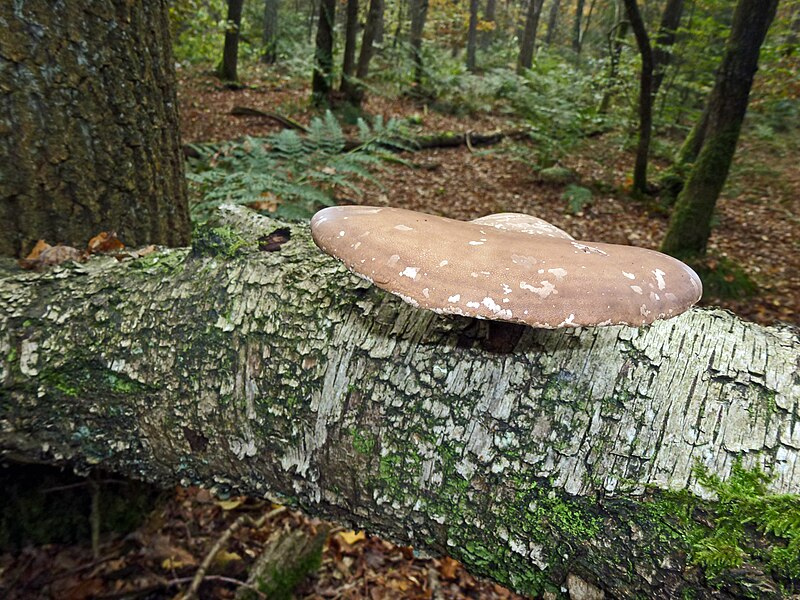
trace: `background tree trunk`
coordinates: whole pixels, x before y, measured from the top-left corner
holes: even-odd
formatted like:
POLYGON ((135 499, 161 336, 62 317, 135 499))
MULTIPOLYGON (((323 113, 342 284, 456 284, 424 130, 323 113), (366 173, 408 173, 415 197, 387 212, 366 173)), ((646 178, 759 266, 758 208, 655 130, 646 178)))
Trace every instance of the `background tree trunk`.
MULTIPOLYGON (((487 0, 486 3, 483 19, 487 24, 491 24, 491 27, 496 27, 496 0, 487 0)), ((487 28, 486 30, 482 31, 479 37, 479 41, 482 48, 488 48, 491 44, 494 37, 494 28, 487 28)))
POLYGON ((315 50, 315 61, 312 79, 312 103, 318 107, 328 105, 332 84, 334 31, 336 0, 320 0, 319 14, 315 50))
POLYGON ((676 32, 679 27, 683 12, 684 0, 667 0, 664 10, 653 50, 653 59, 654 67, 652 97, 656 97, 661 86, 672 56, 672 47, 676 38, 676 32))
POLYGON ((101 231, 115 230, 124 242, 133 246, 148 243, 183 245, 189 242, 190 231, 175 91, 174 61, 170 45, 167 1, 132 3, 119 0, 98 5, 90 0, 59 3, 32 0, 23 4, 0 3, 0 134, 0 256, 25 256, 38 239, 84 247, 89 239, 101 231))
POLYGON ((479 9, 479 0, 470 0, 469 21, 468 25, 466 61, 466 66, 469 71, 474 72, 476 68, 477 34, 478 17, 479 9))
POLYGON ((369 73, 369 66, 373 56, 377 33, 382 27, 384 4, 383 0, 370 0, 369 7, 360 50, 356 68, 356 83, 348 89, 347 101, 356 106, 360 105, 363 99, 364 91, 364 87, 363 82, 367 77, 369 73))
POLYGON ((409 8, 411 20, 409 40, 414 64, 414 81, 417 86, 421 86, 424 72, 424 67, 422 53, 422 37, 428 9, 428 0, 409 0, 409 8))
POLYGON ((717 200, 727 178, 748 104, 750 90, 756 70, 761 46, 776 12, 777 0, 739 0, 723 60, 717 75, 715 84, 700 122, 690 139, 694 146, 700 146, 699 154, 685 184, 678 197, 662 247, 663 251, 675 256, 690 258, 704 255, 711 230, 711 221, 717 200))
MULTIPOLYGON (((725 480, 738 461, 774 472, 773 491, 796 494, 800 488, 798 330, 790 328, 764 328, 720 311, 697 310, 646 328, 520 329, 518 344, 507 355, 485 350, 491 330, 485 322, 417 310, 361 280, 315 248, 304 225, 272 221, 240 208, 222 207, 223 220, 200 229, 191 250, 164 251, 122 264, 111 258, 41 274, 6 270, 0 284, 0 445, 5 455, 111 469, 163 484, 202 485, 263 496, 415 546, 420 551, 451 554, 475 571, 533 596, 582 580, 614 597, 732 598, 730 588, 710 588, 697 568, 686 568, 687 541, 714 507, 678 490, 701 492, 694 467, 699 463, 725 480), (291 238, 276 252, 259 251, 257 239, 285 227, 291 238)), ((765 572, 745 567, 730 572, 767 598, 772 581, 765 572)))
POLYGON ((278 22, 279 0, 264 0, 264 17, 262 62, 266 64, 274 64, 277 58, 278 22))
POLYGON ((356 84, 352 79, 355 75, 356 67, 356 57, 357 37, 359 24, 358 20, 359 12, 359 4, 358 0, 347 0, 346 9, 345 32, 345 45, 343 55, 343 64, 340 90, 348 97, 353 95, 356 84))
POLYGON ((550 7, 547 31, 545 40, 545 44, 549 46, 552 44, 555 35, 560 4, 560 0, 552 0, 552 3, 550 7))
POLYGON ((218 74, 223 81, 238 82, 238 49, 240 34, 243 3, 244 0, 228 0, 227 21, 222 60, 219 67, 218 74))
POLYGON ((582 43, 582 28, 581 26, 585 2, 585 0, 576 0, 576 11, 573 25, 572 48, 576 55, 580 55, 582 43))
POLYGON ((621 0, 615 1, 615 14, 614 25, 608 35, 609 64, 607 84, 600 102, 598 109, 599 114, 605 114, 610 106, 611 100, 618 86, 618 69, 625 38, 627 36, 630 23, 627 19, 626 14, 626 10, 621 0))
POLYGON ((647 170, 650 144, 652 132, 653 82, 653 54, 646 28, 638 8, 636 0, 623 0, 630 23, 635 36, 641 57, 640 91, 639 96, 639 138, 633 176, 632 191, 637 194, 645 194, 647 190, 647 170))
POLYGON ((543 4, 543 0, 530 0, 527 13, 517 64, 517 73, 521 75, 527 69, 531 69, 535 47, 535 43, 539 20, 543 4))

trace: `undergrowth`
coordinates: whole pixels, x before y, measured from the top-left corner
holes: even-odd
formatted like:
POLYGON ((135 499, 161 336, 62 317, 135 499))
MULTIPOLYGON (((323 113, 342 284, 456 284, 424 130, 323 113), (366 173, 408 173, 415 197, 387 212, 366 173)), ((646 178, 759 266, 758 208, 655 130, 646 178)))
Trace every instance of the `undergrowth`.
POLYGON ((360 184, 366 181, 375 182, 371 169, 379 168, 387 160, 398 161, 390 150, 405 147, 402 124, 394 119, 385 123, 377 117, 372 126, 359 119, 357 142, 348 141, 333 113, 327 112, 324 117, 312 119, 306 134, 287 129, 266 138, 247 137, 218 147, 194 146, 200 157, 191 161, 188 176, 192 192, 191 215, 194 222, 202 223, 223 203, 244 204, 291 219, 309 218, 320 207, 333 205, 338 192, 360 197, 363 192, 360 184))

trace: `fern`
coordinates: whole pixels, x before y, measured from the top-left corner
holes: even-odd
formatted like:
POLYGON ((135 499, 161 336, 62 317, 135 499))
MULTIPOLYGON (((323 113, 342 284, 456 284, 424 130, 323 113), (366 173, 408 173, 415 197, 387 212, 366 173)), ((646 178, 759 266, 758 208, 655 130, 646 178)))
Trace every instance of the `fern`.
POLYGON ((347 140, 333 113, 327 112, 322 118, 313 118, 305 135, 293 130, 284 130, 265 139, 248 137, 239 142, 232 142, 216 150, 195 147, 201 154, 200 159, 193 161, 188 176, 194 197, 191 206, 192 219, 201 223, 222 203, 251 204, 265 200, 273 204, 275 213, 288 218, 307 218, 320 207, 332 205, 337 191, 344 190, 357 197, 363 196, 362 183, 375 180, 372 172, 390 158, 389 149, 404 148, 405 140, 400 123, 393 120, 386 124, 378 118, 372 128, 363 121, 358 123, 359 145, 346 152, 347 140))

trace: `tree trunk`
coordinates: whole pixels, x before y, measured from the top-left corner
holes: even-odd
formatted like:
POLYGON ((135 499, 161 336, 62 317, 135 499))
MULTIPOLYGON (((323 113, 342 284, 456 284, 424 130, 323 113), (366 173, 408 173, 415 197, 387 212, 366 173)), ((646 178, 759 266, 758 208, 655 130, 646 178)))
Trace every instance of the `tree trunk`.
POLYGON ((224 81, 234 82, 238 82, 238 52, 243 4, 243 0, 228 0, 227 23, 224 43, 223 56, 218 72, 218 76, 224 81))
POLYGON ((598 113, 603 114, 607 112, 614 94, 618 86, 618 70, 621 54, 630 23, 626 17, 625 8, 621 0, 615 1, 615 23, 608 35, 609 63, 607 84, 600 102, 598 109, 598 113))
POLYGON ((776 12, 777 0, 739 0, 723 60, 717 75, 715 85, 691 142, 701 148, 686 182, 678 197, 662 247, 668 254, 690 258, 704 255, 711 230, 711 222, 716 202, 723 188, 735 151, 741 127, 747 108, 750 90, 757 67, 761 45, 776 12))
POLYGON ((358 0, 347 0, 346 9, 345 32, 345 45, 343 55, 343 62, 341 84, 340 88, 346 97, 352 96, 357 83, 353 79, 355 75, 356 67, 356 54, 358 27, 359 4, 358 0))
POLYGON ((114 230, 127 245, 151 243, 180 246, 189 242, 190 231, 175 91, 174 62, 170 45, 167 1, 132 3, 120 0, 98 4, 89 0, 60 3, 33 0, 23 3, 0 2, 0 172, 0 256, 25 256, 38 239, 82 247, 99 231, 114 230))
POLYGON ((573 25, 572 48, 576 55, 580 55, 582 43, 582 39, 581 34, 582 30, 581 25, 583 14, 585 0, 576 0, 576 11, 573 25))
POLYGON ((328 106, 330 99, 330 94, 332 83, 334 31, 336 0, 320 0, 318 25, 316 37, 314 70, 312 80, 312 102, 316 107, 328 106))
MULTIPOLYGON (((708 493, 697 479, 697 463, 725 481, 741 465, 773 471, 772 492, 796 494, 800 489, 800 381, 797 362, 800 336, 795 328, 763 328, 722 311, 696 310, 646 328, 516 329, 518 341, 509 354, 488 351, 487 322, 420 311, 361 280, 313 246, 306 225, 275 222, 238 207, 222 207, 222 220, 199 230, 192 250, 163 251, 123 263, 110 258, 40 274, 6 270, 0 282, 0 445, 5 455, 110 469, 166 485, 198 485, 268 497, 435 554, 449 553, 475 572, 538 598, 546 589, 571 588, 579 579, 613 597, 732 598, 727 587, 711 588, 698 568, 686 566, 689 540, 712 518, 715 505, 689 493, 708 493), (288 230, 290 239, 275 251, 260 251, 258 240, 279 228, 288 230)), ((725 575, 746 580, 766 598, 771 575, 748 564, 725 575)))
POLYGON ((671 60, 673 46, 683 13, 684 0, 668 0, 663 11, 661 21, 653 50, 653 56, 654 68, 652 98, 656 97, 663 81, 668 66, 671 60))
POLYGON ((532 68, 532 63, 539 20, 543 4, 543 0, 530 0, 528 7, 524 29, 517 64, 517 73, 521 75, 526 70, 532 68))
POLYGON ((549 14, 547 32, 545 40, 545 44, 549 47, 552 43, 555 35, 560 4, 560 0, 553 0, 551 5, 549 14))
POLYGON ((484 13, 483 21, 490 25, 479 35, 480 46, 484 49, 489 47, 494 37, 494 33, 496 26, 496 0, 487 0, 484 13))
POLYGON ((466 66, 469 71, 474 72, 476 69, 477 32, 479 5, 479 0, 470 0, 470 5, 468 29, 467 42, 467 53, 466 66))
POLYGON ((421 86, 424 72, 424 67, 422 53, 422 39, 428 8, 428 0, 409 0, 409 7, 411 19, 409 42, 412 54, 412 59, 414 63, 414 81, 417 86, 421 86))
POLYGON ((274 64, 277 59, 278 14, 279 6, 279 0, 264 0, 264 17, 262 62, 266 64, 274 64))
POLYGON ((636 194, 645 194, 647 190, 647 172, 649 149, 652 131, 653 83, 653 57, 652 50, 646 29, 637 5, 636 0, 623 0, 629 20, 637 42, 641 57, 641 66, 639 104, 639 138, 633 176, 632 191, 636 194))
POLYGON ((363 34, 361 47, 356 71, 356 75, 359 80, 365 79, 369 73, 369 67, 374 51, 374 46, 377 41, 377 34, 382 28, 384 5, 384 0, 370 0, 366 24, 363 34))

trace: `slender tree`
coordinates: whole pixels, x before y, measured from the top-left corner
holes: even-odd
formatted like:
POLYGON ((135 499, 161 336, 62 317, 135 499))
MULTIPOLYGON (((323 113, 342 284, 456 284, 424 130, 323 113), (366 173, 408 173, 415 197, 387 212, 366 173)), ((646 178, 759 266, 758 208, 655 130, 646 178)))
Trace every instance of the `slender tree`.
POLYGON ((272 64, 276 62, 277 58, 278 15, 279 4, 279 0, 264 0, 264 7, 263 46, 262 62, 266 64, 272 64))
POLYGON ((421 85, 423 76, 424 68, 422 53, 422 38, 428 10, 428 0, 410 0, 409 5, 411 20, 409 42, 414 63, 414 81, 417 86, 421 85))
POLYGON ((560 4, 561 0, 552 0, 549 13, 547 31, 545 39, 545 44, 549 46, 552 44, 556 30, 560 4))
POLYGON ((615 0, 615 11, 614 24, 608 34, 608 40, 609 62, 607 83, 597 111, 602 114, 606 113, 617 87, 617 78, 620 59, 625 37, 626 37, 631 23, 627 20, 625 8, 621 0, 615 0))
POLYGON ((672 47, 675 41, 678 28, 683 14, 684 0, 667 0, 653 49, 654 70, 652 96, 657 95, 672 57, 672 47))
POLYGON ((635 36, 641 57, 641 66, 639 100, 639 138, 634 169, 632 189, 634 193, 645 194, 647 186, 647 171, 648 157, 652 131, 652 114, 653 66, 653 55, 647 31, 637 4, 636 0, 623 0, 628 18, 635 36))
POLYGON ((130 247, 147 244, 185 245, 191 236, 176 100, 174 62, 169 39, 168 0, 141 2, 106 0, 101 11, 94 0, 76 0, 54 3, 47 0, 30 0, 23 3, 0 2, 0 157, 0 256, 25 256, 38 239, 81 247, 95 234, 112 229, 130 247))
POLYGON ((369 67, 374 51, 377 33, 382 27, 384 4, 383 0, 370 0, 366 23, 364 28, 360 50, 356 67, 355 80, 345 90, 347 102, 357 106, 363 99, 364 91, 363 82, 369 74, 369 67))
POLYGON ((585 2, 585 0, 576 0, 576 7, 575 18, 573 22, 572 48, 575 53, 579 55, 581 51, 582 43, 582 28, 581 26, 585 2))
POLYGON ((701 140, 699 153, 683 189, 678 197, 662 247, 663 251, 675 256, 688 257, 702 256, 705 252, 711 229, 711 222, 717 200, 726 180, 735 151, 746 110, 762 44, 777 9, 778 0, 738 0, 731 29, 722 63, 717 73, 715 84, 702 117, 703 127, 696 134, 701 140))
POLYGON ((527 69, 531 69, 535 45, 536 36, 543 4, 543 0, 530 0, 528 7, 517 63, 517 73, 521 74, 527 69))
POLYGON ((314 68, 312 79, 312 102, 316 107, 328 105, 332 82, 334 33, 334 24, 336 4, 336 0, 321 0, 319 8, 319 16, 316 39, 314 68))
POLYGON ((345 44, 343 54, 343 61, 341 83, 340 88, 347 98, 353 95, 356 83, 353 79, 355 75, 356 65, 356 49, 357 43, 359 3, 358 0, 347 0, 345 20, 345 44))
POLYGON ((481 33, 479 40, 481 47, 485 48, 489 46, 494 36, 494 29, 496 26, 496 0, 487 0, 484 12, 483 21, 488 25, 481 33))
POLYGON ((479 6, 479 0, 470 0, 469 19, 467 41, 467 51, 466 66, 469 71, 476 71, 477 30, 479 6))
POLYGON ((238 50, 243 4, 243 0, 228 0, 227 20, 223 54, 222 60, 219 67, 218 74, 223 81, 238 82, 238 50))

